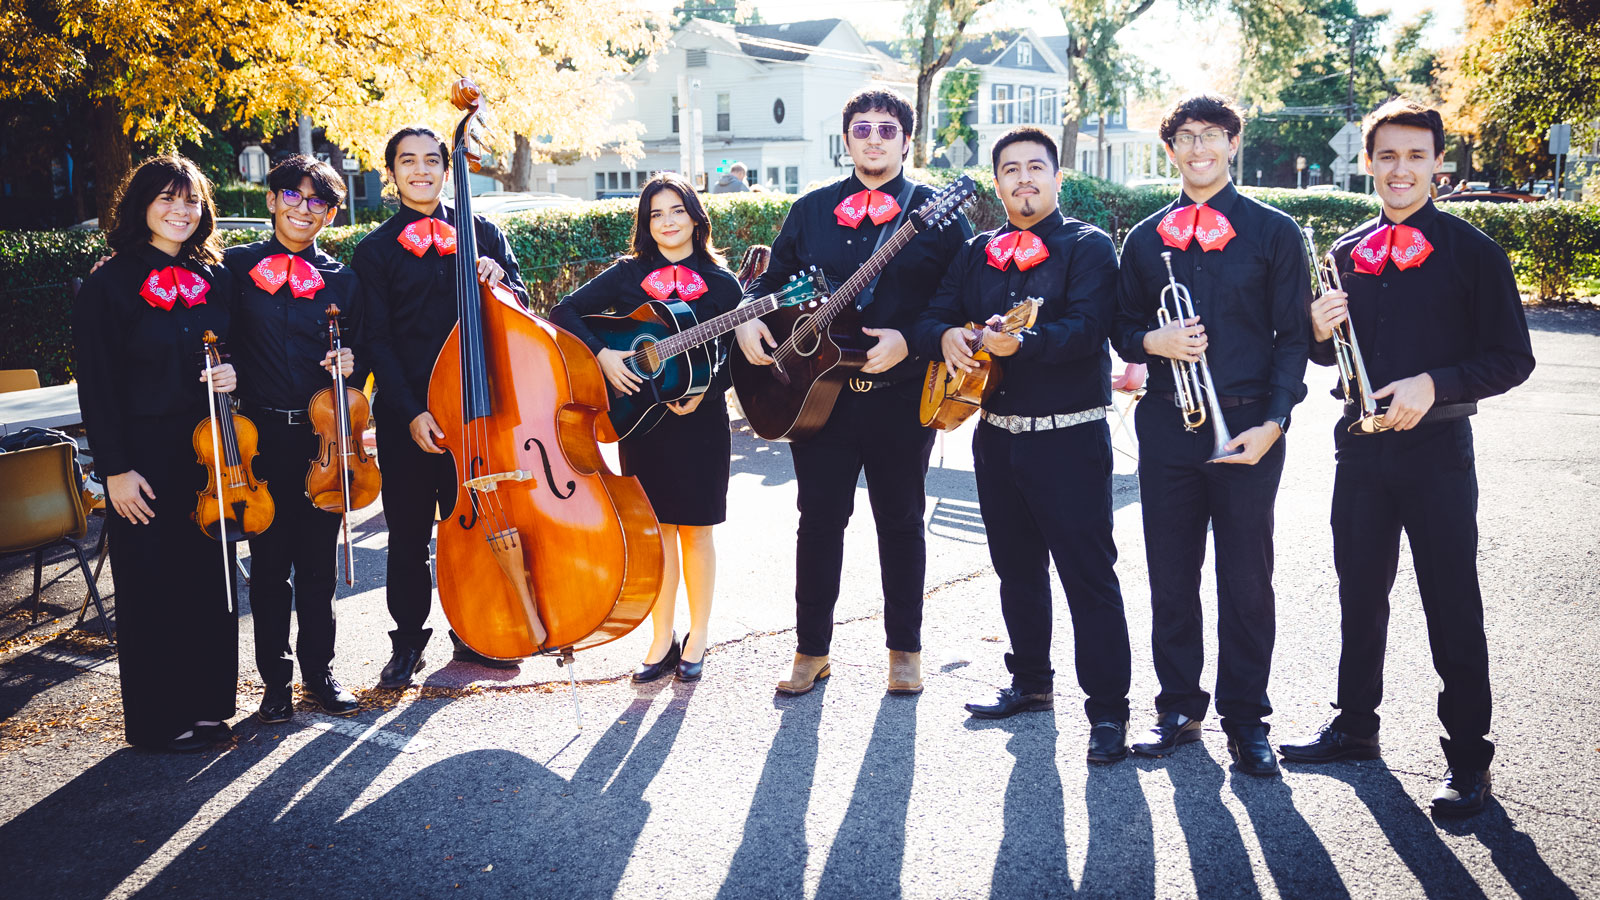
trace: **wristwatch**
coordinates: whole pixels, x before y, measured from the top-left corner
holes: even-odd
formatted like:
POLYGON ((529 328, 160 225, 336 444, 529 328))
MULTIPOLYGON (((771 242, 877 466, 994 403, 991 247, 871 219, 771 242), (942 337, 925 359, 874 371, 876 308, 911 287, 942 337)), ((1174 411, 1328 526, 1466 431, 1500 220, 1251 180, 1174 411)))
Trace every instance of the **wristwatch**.
POLYGON ((1286 434, 1289 424, 1289 417, 1285 416, 1267 418, 1266 422, 1271 422, 1278 425, 1282 434, 1286 434))

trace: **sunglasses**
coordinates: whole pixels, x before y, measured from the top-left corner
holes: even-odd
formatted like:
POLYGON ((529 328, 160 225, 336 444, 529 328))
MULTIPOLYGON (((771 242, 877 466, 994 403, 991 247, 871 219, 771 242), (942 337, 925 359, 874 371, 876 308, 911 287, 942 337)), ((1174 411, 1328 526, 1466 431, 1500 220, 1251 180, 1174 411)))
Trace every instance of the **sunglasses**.
POLYGON ((307 210, 314 215, 322 215, 334 205, 328 201, 316 196, 306 197, 299 192, 291 189, 283 189, 279 194, 286 205, 292 208, 298 208, 303 202, 307 210))
POLYGON ((887 141, 894 140, 900 132, 900 127, 897 123, 881 122, 857 122, 850 125, 849 134, 854 138, 860 140, 869 140, 875 128, 880 139, 887 141))

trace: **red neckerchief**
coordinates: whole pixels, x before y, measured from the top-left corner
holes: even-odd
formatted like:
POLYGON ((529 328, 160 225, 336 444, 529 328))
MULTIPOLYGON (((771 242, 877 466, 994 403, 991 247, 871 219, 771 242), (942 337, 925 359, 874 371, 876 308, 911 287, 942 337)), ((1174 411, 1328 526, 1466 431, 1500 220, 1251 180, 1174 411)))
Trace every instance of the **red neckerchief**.
POLYGON ((1203 251, 1222 250, 1235 235, 1235 231, 1225 216, 1201 202, 1171 211, 1161 221, 1158 228, 1162 241, 1168 246, 1185 251, 1192 240, 1198 240, 1203 251))
POLYGON ((1020 271, 1024 271, 1043 262, 1049 257, 1049 253, 1042 239, 1030 231, 1021 230, 997 235, 986 244, 987 263, 1003 272, 1013 260, 1020 271))
POLYGON ((418 257, 424 256, 430 246, 435 247, 440 255, 449 255, 456 252, 456 231, 448 222, 430 217, 425 217, 405 226, 398 238, 401 245, 418 257))
POLYGON ((152 269, 142 285, 139 294, 153 307, 169 312, 181 296, 187 308, 206 303, 205 296, 211 286, 204 278, 182 267, 170 266, 160 269, 152 269))
POLYGON ((268 294, 273 294, 286 283, 290 286, 292 296, 299 298, 313 298, 326 284, 316 268, 297 255, 282 253, 263 258, 251 269, 250 276, 257 286, 268 294))
POLYGON ((840 225, 851 228, 858 228, 863 220, 869 217, 874 224, 880 225, 893 219, 901 211, 894 197, 877 190, 863 190, 846 197, 835 209, 836 219, 840 225))
POLYGON ((1375 275, 1380 274, 1390 259, 1402 270, 1421 265, 1434 249, 1421 230, 1402 224, 1392 226, 1385 224, 1380 226, 1358 242, 1351 252, 1351 258, 1355 271, 1375 275))
POLYGON ((675 291, 681 300, 691 301, 708 292, 708 286, 700 274, 687 266, 675 265, 668 265, 653 271, 642 280, 641 285, 649 295, 658 300, 667 300, 675 291))

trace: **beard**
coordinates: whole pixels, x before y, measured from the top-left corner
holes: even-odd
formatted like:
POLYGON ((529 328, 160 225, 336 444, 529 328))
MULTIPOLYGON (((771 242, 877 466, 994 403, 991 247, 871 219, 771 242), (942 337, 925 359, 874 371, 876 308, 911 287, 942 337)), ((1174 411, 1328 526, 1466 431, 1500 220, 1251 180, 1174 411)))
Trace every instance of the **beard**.
POLYGON ((1038 199, 1036 195, 1022 197, 1019 209, 1020 214, 1025 217, 1033 217, 1036 213, 1035 201, 1038 199))

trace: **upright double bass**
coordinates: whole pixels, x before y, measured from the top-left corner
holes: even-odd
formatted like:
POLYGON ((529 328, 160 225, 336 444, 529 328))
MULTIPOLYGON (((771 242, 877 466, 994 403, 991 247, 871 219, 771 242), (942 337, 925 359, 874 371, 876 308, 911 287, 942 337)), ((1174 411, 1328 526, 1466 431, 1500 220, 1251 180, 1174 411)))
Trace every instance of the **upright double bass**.
POLYGON ((464 79, 452 88, 452 102, 466 113, 454 130, 452 159, 457 247, 455 270, 459 320, 437 358, 429 383, 427 407, 446 436, 439 442, 454 459, 458 486, 454 508, 438 523, 436 579, 443 609, 458 637, 479 654, 504 659, 554 652, 570 662, 572 650, 601 644, 627 634, 649 614, 660 588, 664 567, 664 548, 659 524, 638 480, 612 473, 598 450, 596 422, 608 409, 606 381, 593 354, 579 339, 525 310, 509 290, 479 283, 468 170, 476 170, 477 155, 469 152, 482 102, 479 89, 464 79))

